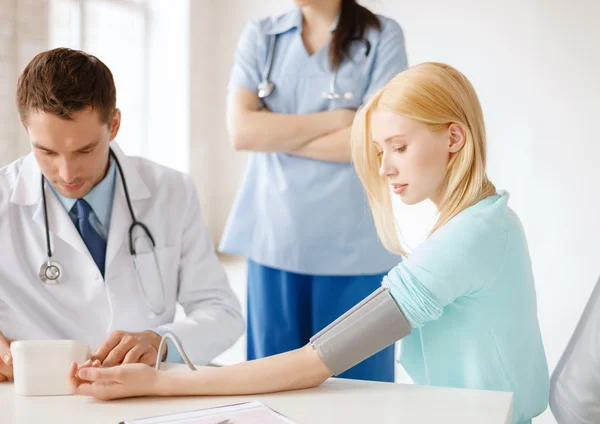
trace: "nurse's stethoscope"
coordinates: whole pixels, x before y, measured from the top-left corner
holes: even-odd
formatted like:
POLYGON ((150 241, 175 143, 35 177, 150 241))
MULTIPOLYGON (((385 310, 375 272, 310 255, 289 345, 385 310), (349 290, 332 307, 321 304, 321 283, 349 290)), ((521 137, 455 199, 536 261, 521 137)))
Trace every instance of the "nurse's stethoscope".
MULTIPOLYGON (((119 172, 121 178, 123 189, 130 214, 132 219, 132 223, 129 228, 129 250, 132 255, 138 284, 144 295, 149 308, 156 315, 160 315, 166 311, 165 290, 155 251, 156 244, 150 231, 144 223, 137 221, 133 210, 127 187, 126 181, 120 163, 112 149, 109 149, 110 155, 114 160, 119 172), (162 299, 162 308, 155 308, 150 301, 140 275, 137 259, 137 253, 133 241, 133 232, 136 227, 140 227, 152 243, 152 253, 153 253, 161 289, 162 299)), ((45 179, 42 174, 41 180, 44 215, 45 231, 47 251, 47 260, 40 266, 39 277, 42 282, 49 285, 53 285, 58 283, 62 273, 61 267, 53 258, 50 240, 47 208, 45 190, 45 179)))
MULTIPOLYGON (((272 35, 270 40, 267 63, 264 71, 262 80, 258 85, 258 97, 263 99, 269 96, 273 91, 276 85, 269 79, 272 67, 277 35, 272 35)), ((321 93, 322 98, 330 100, 341 100, 339 99, 350 100, 353 98, 353 93, 349 91, 342 93, 338 93, 336 90, 336 86, 338 70, 337 69, 332 72, 329 87, 329 91, 321 93)), ((370 52, 371 46, 370 42, 366 39, 355 39, 365 45, 365 54, 362 63, 364 64, 370 52)))

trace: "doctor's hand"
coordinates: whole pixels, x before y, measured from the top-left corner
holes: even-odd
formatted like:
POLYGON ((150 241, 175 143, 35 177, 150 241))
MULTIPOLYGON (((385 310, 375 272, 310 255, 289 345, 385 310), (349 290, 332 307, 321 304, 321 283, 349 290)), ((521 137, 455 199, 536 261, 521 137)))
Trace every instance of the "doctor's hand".
POLYGON ((5 381, 13 378, 13 370, 12 359, 10 349, 11 340, 7 338, 0 331, 0 382, 5 381))
POLYGON ((89 361, 80 366, 72 362, 69 372, 69 380, 72 394, 92 396, 102 400, 108 400, 127 397, 157 395, 159 386, 158 379, 160 371, 143 364, 131 364, 108 368, 101 368, 99 361, 89 361))
MULTIPOLYGON (((98 360, 103 367, 109 367, 121 364, 131 364, 140 363, 152 366, 156 364, 156 359, 161 338, 157 333, 148 330, 141 332, 136 332, 114 331, 100 346, 92 356, 92 360, 98 360)), ((166 344, 161 362, 167 357, 166 344)))

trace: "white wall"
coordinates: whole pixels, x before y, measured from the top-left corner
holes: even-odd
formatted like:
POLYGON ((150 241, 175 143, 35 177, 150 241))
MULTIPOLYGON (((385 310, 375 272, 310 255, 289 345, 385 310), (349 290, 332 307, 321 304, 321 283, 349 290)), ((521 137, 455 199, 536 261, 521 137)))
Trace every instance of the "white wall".
POLYGON ((186 172, 190 169, 190 50, 190 37, 189 0, 180 0, 176 2, 166 2, 162 0, 147 0, 145 33, 147 40, 145 69, 147 73, 145 92, 146 96, 141 106, 147 109, 146 125, 141 155, 167 166, 186 172))
POLYGON ((596 159, 600 157, 600 144, 597 139, 598 113, 600 109, 600 50, 591 48, 592 40, 600 40, 600 3, 593 0, 560 3, 552 0, 552 7, 538 8, 536 48, 538 55, 534 88, 536 108, 532 121, 534 139, 530 142, 533 154, 529 163, 532 179, 529 201, 524 205, 530 212, 527 230, 533 255, 535 275, 537 279, 540 318, 549 364, 554 368, 564 348, 600 273, 600 251, 597 246, 600 235, 600 168, 596 159))
POLYGON ((19 121, 15 100, 16 84, 20 72, 35 54, 45 49, 47 44, 48 28, 47 17, 48 9, 46 0, 0 0, 0 167, 27 153, 29 149, 29 143, 19 121))
MULTIPOLYGON (((600 143, 596 137, 600 104, 600 51, 596 45, 600 37, 600 2, 593 0, 396 0, 373 0, 362 2, 374 10, 397 19, 405 31, 410 65, 426 61, 443 61, 457 67, 470 78, 478 92, 484 109, 489 139, 489 173, 496 185, 511 192, 511 204, 522 218, 529 240, 537 286, 540 324, 551 370, 555 367, 600 272, 598 241, 600 237, 600 143)), ((247 20, 253 17, 277 13, 290 7, 293 3, 274 0, 227 0, 213 4, 215 14, 227 17, 219 21, 218 51, 214 57, 214 79, 210 82, 216 89, 210 120, 218 129, 211 128, 212 178, 217 181, 218 191, 211 196, 212 228, 216 236, 220 233, 240 177, 245 156, 233 153, 228 145, 224 128, 224 92, 237 36, 247 20)), ((431 208, 425 205, 415 209, 400 208, 401 217, 421 217, 416 225, 404 231, 409 241, 417 240, 431 220, 431 208)), ((554 423, 549 411, 535 420, 535 424, 554 423)))
POLYGON ((190 2, 190 50, 191 54, 190 83, 190 108, 191 114, 190 131, 191 141, 190 172, 194 177, 200 192, 203 214, 217 243, 222 232, 235 195, 238 183, 242 175, 247 155, 243 153, 234 153, 227 136, 225 116, 226 108, 225 100, 226 88, 233 61, 237 40, 248 19, 280 13, 290 8, 291 2, 277 0, 249 1, 229 0, 197 0, 190 2))
POLYGON ((35 54, 56 47, 83 48, 103 60, 112 70, 117 87, 118 104, 124 114, 118 140, 126 152, 147 157, 165 165, 184 171, 189 171, 189 41, 189 0, 166 2, 159 0, 147 0, 144 4, 124 0, 98 1, 55 0, 0 0, 0 146, 0 167, 29 152, 28 139, 19 122, 14 99, 17 77, 35 54))
MULTIPOLYGON (((213 221, 217 208, 212 201, 213 193, 221 190, 221 184, 210 184, 215 180, 220 181, 225 174, 220 173, 215 164, 216 160, 210 160, 215 156, 213 152, 220 143, 227 143, 223 132, 224 122, 224 112, 214 106, 214 102, 220 100, 219 92, 214 81, 215 76, 220 72, 224 72, 225 65, 215 60, 215 54, 217 50, 217 43, 211 40, 217 37, 215 30, 217 26, 214 18, 216 0, 189 1, 189 103, 190 119, 189 126, 190 148, 190 171, 198 188, 202 212, 205 221, 215 235, 216 226, 213 221), (212 124, 216 121, 217 125, 212 124)), ((225 189, 233 193, 235 182, 225 189)), ((220 158, 225 161, 226 157, 220 158)))

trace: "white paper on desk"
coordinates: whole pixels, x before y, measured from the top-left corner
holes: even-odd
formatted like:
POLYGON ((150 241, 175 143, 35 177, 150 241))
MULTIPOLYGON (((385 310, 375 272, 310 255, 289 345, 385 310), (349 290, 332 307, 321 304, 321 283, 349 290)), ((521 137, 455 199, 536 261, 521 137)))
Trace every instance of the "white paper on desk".
POLYGON ((211 408, 162 416, 125 421, 121 424, 296 424, 295 422, 270 409, 260 402, 256 401, 211 408))

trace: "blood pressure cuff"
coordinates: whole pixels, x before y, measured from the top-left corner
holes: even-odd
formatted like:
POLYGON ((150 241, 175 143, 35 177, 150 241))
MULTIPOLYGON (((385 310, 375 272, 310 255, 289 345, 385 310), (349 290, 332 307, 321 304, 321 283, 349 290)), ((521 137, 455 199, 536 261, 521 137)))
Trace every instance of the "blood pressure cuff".
POLYGON ((389 292, 388 288, 381 287, 332 323, 311 338, 310 343, 317 351, 328 368, 334 375, 338 375, 406 336, 410 334, 411 328, 402 311, 389 292))

